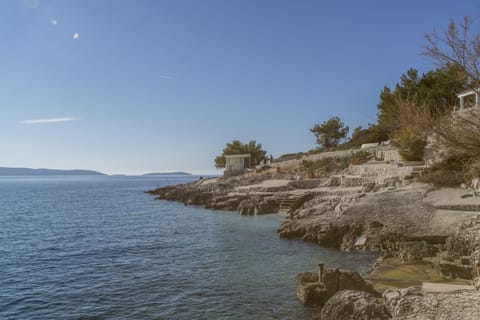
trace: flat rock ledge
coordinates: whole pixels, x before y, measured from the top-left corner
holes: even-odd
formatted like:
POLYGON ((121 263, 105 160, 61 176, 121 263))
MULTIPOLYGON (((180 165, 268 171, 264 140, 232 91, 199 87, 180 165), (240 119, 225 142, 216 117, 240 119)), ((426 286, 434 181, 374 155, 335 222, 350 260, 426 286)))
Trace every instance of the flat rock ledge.
POLYGON ((286 192, 294 187, 290 180, 282 180, 278 179, 265 181, 261 183, 253 184, 266 177, 255 177, 240 179, 237 177, 221 178, 201 180, 195 182, 163 187, 153 190, 147 191, 147 193, 157 196, 157 199, 180 202, 186 205, 201 205, 208 209, 228 211, 236 211, 243 215, 252 215, 278 213, 286 192))

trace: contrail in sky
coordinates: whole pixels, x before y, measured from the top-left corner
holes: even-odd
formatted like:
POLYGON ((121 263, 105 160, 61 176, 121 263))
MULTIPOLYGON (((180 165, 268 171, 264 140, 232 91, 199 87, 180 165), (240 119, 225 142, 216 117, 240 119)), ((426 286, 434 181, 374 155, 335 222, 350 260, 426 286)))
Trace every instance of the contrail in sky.
POLYGON ((22 124, 37 124, 50 123, 54 123, 65 122, 74 121, 75 119, 71 117, 65 117, 61 118, 49 118, 37 119, 33 119, 23 120, 18 123, 22 124))

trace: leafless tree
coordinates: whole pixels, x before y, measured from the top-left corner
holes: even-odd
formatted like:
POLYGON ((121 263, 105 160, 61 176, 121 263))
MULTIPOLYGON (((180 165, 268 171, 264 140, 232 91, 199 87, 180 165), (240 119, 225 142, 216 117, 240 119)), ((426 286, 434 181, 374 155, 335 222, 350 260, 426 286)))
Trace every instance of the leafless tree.
MULTIPOLYGON (((454 66, 458 71, 458 78, 465 83, 465 87, 479 92, 480 80, 480 34, 478 26, 478 18, 474 19, 465 16, 461 22, 457 23, 452 19, 449 24, 447 30, 440 34, 434 31, 425 35, 426 44, 424 45, 422 54, 433 59, 436 64, 441 67, 454 66)), ((452 157, 459 159, 463 166, 464 176, 467 180, 480 175, 480 108, 475 107, 456 112, 440 121, 436 121, 432 127, 436 137, 438 150, 442 150, 445 158, 452 157)))
POLYGON ((441 67, 452 66, 458 67, 459 72, 459 76, 465 80, 467 86, 473 88, 479 84, 480 80, 480 33, 474 29, 475 25, 477 19, 473 19, 468 17, 464 17, 462 22, 457 24, 452 18, 447 29, 442 33, 438 33, 434 31, 425 35, 426 44, 424 45, 422 54, 431 58, 441 67))
POLYGON ((443 119, 443 122, 434 127, 434 131, 437 135, 440 143, 448 153, 453 154, 463 155, 469 158, 480 159, 480 110, 477 108, 469 108, 460 112, 454 113, 451 117, 443 119))

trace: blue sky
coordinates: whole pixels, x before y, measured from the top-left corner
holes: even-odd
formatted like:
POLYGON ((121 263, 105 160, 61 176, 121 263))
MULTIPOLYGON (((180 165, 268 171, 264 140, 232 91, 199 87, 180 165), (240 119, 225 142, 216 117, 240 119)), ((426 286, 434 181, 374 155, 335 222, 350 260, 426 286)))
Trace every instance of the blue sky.
POLYGON ((425 71, 432 67, 431 61, 420 55, 424 34, 434 29, 444 30, 451 18, 460 19, 466 15, 477 17, 480 11, 480 1, 410 1, 222 0, 150 0, 2 0, 0 4, 0 166, 94 169, 109 173, 134 173, 181 170, 199 173, 214 172, 213 159, 231 139, 259 141, 274 156, 313 149, 315 140, 308 128, 337 114, 351 128, 375 121, 379 94, 384 85, 392 86, 410 66, 425 71))

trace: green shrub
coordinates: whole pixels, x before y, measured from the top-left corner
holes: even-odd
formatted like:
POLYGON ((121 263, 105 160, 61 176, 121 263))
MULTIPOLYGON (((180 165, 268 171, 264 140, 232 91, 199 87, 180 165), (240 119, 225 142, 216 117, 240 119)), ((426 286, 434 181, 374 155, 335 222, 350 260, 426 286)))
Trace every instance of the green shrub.
POLYGON ((424 152, 426 144, 425 139, 421 136, 414 133, 406 130, 397 132, 392 140, 392 144, 399 148, 399 153, 402 158, 407 161, 419 161, 423 160, 424 152))
POLYGON ((301 157, 306 153, 300 152, 298 153, 291 153, 282 155, 274 160, 276 161, 274 162, 279 162, 292 160, 296 160, 301 159, 301 157))
POLYGON ((371 154, 365 151, 360 151, 355 153, 349 157, 328 157, 315 161, 311 161, 303 160, 300 166, 301 172, 309 175, 315 177, 321 176, 325 174, 332 174, 339 173, 347 168, 351 164, 362 164, 368 161, 372 158, 371 154))
POLYGON ((347 148, 361 147, 362 144, 370 143, 374 143, 388 140, 389 138, 386 133, 382 132, 378 125, 374 125, 370 124, 369 127, 364 129, 360 126, 354 129, 354 131, 351 137, 348 142, 344 144, 347 148))
POLYGON ((469 168, 470 159, 465 156, 452 156, 442 161, 437 163, 436 163, 431 166, 424 172, 420 178, 420 181, 425 182, 432 183, 438 187, 452 187, 457 186, 465 181, 465 171, 469 172, 468 168, 469 168))

